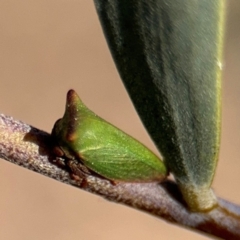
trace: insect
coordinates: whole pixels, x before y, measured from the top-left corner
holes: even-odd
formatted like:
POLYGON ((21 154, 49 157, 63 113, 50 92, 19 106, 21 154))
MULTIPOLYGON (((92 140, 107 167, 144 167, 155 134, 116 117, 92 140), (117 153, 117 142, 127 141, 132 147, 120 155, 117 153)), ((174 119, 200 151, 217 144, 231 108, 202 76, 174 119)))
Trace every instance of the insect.
POLYGON ((161 181, 167 176, 168 172, 164 164, 158 157, 142 144, 136 140, 101 118, 94 113, 85 106, 74 90, 70 90, 67 95, 66 109, 63 117, 56 122, 52 131, 52 135, 54 138, 60 151, 69 159, 75 159, 75 161, 80 162, 88 169, 89 169, 103 177, 115 182, 144 182, 161 181))

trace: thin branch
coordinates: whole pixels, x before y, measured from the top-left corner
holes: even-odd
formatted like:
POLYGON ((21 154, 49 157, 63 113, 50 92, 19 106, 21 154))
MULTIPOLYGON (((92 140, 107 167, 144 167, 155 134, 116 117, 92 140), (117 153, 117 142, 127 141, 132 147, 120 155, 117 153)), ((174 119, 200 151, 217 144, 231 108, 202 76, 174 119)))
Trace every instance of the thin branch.
POLYGON ((102 196, 107 199, 112 201, 122 203, 137 209, 142 210, 153 215, 164 219, 170 222, 174 223, 210 234, 214 236, 226 239, 240 239, 240 207, 219 198, 219 205, 211 211, 203 213, 195 213, 189 212, 183 200, 176 184, 172 181, 168 180, 162 183, 125 183, 113 184, 107 180, 103 179, 98 176, 92 175, 87 175, 83 178, 75 175, 63 164, 59 165, 60 159, 57 159, 52 151, 52 141, 50 135, 26 124, 0 114, 0 157, 6 160, 57 180, 85 190, 102 196))

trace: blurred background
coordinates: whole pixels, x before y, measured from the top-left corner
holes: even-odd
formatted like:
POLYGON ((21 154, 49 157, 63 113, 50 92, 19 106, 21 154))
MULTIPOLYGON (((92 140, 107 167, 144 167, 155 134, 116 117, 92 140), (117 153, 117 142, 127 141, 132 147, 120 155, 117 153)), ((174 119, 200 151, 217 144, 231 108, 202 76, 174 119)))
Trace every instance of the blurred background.
MULTIPOLYGON (((32 1, 0 0, 0 112, 30 124, 45 131, 50 132, 55 121, 62 116, 64 109, 66 92, 71 88, 76 90, 88 107, 107 120, 141 141, 154 151, 157 152, 141 123, 120 80, 106 44, 94 6, 93 1, 75 0, 38 0, 32 1)), ((111 203, 99 197, 58 182, 12 164, 5 161, 0 161, 0 239, 9 240, 49 240, 61 240, 86 239, 90 240, 131 239, 145 240, 174 239, 211 239, 210 237, 195 233, 188 230, 119 204, 111 203)), ((240 193, 239 189, 240 177, 240 83, 239 79, 240 71, 240 0, 228 0, 224 66, 223 93, 223 112, 222 135, 220 158, 213 186, 217 195, 236 203, 240 204, 240 193)))

